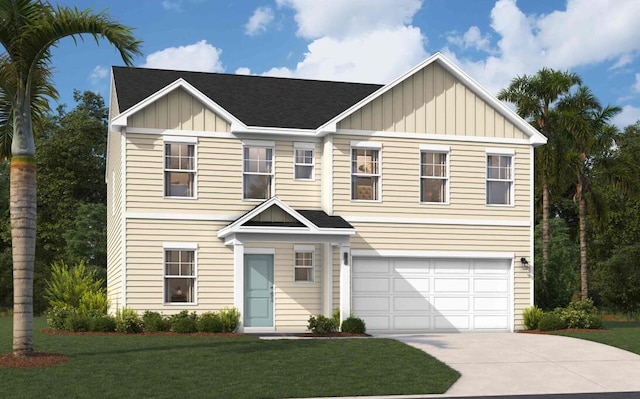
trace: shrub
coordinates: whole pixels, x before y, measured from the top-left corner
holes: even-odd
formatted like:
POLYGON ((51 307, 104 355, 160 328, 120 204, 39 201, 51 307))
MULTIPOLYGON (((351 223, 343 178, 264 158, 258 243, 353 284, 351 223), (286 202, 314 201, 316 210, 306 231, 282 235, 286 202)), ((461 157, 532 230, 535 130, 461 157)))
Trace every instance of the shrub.
POLYGON ((145 311, 143 314, 142 319, 144 331, 151 332, 165 332, 170 330, 171 326, 170 321, 160 313, 151 311, 145 311))
POLYGON ((89 331, 96 332, 114 332, 116 329, 116 321, 114 317, 107 315, 100 315, 89 318, 89 331))
POLYGON ((55 306, 48 309, 46 314, 47 322, 50 328, 58 330, 65 330, 65 321, 73 312, 69 306, 55 306))
POLYGON ((202 332, 217 333, 221 333, 223 330, 223 324, 222 319, 219 312, 207 312, 200 315, 196 323, 197 331, 202 332))
POLYGON ((564 328, 578 328, 597 329, 603 327, 602 319, 599 314, 591 299, 585 299, 587 300, 576 301, 572 301, 567 307, 560 310, 560 315, 566 327, 564 328))
POLYGON ((64 330, 68 331, 79 332, 86 332, 90 330, 90 319, 88 316, 78 313, 70 313, 64 322, 64 330))
POLYGON ((217 313, 220 318, 222 323, 222 332, 227 332, 231 333, 236 331, 239 325, 240 321, 240 312, 234 307, 230 308, 226 307, 220 310, 217 313))
POLYGON ((338 324, 333 318, 329 318, 325 316, 321 315, 318 315, 309 317, 307 329, 316 334, 327 334, 335 332, 338 330, 338 324))
POLYGON ((538 329, 542 331, 549 331, 558 330, 566 328, 559 311, 552 311, 550 312, 544 312, 540 318, 538 325, 538 329))
POLYGON ((340 313, 341 313, 339 308, 335 308, 332 312, 332 319, 335 321, 336 325, 340 326, 341 322, 340 313))
POLYGON ((106 315, 108 310, 109 305, 109 301, 105 290, 101 288, 96 291, 87 291, 82 294, 79 304, 78 309, 79 313, 92 317, 95 316, 106 315))
POLYGON ((198 318, 195 312, 190 313, 186 310, 184 310, 179 313, 172 315, 169 319, 171 327, 171 331, 178 333, 192 333, 197 331, 197 320, 198 318))
POLYGON ((544 312, 541 309, 534 305, 534 306, 524 309, 523 314, 523 322, 527 330, 534 330, 538 329, 539 322, 544 312))
POLYGON ((350 317, 344 320, 341 327, 341 331, 346 333, 361 334, 365 334, 366 330, 365 322, 359 318, 354 316, 350 316, 350 317))
POLYGON ((116 326, 115 330, 118 332, 131 333, 139 333, 143 332, 143 325, 142 320, 138 314, 134 309, 126 308, 122 308, 121 310, 117 310, 116 313, 115 320, 116 326))
POLYGON ((89 271, 82 262, 71 268, 63 262, 56 262, 51 267, 51 279, 46 281, 45 296, 51 307, 59 307, 68 306, 74 309, 79 309, 82 297, 88 292, 94 293, 104 291, 102 287, 103 281, 95 278, 95 271, 89 271))

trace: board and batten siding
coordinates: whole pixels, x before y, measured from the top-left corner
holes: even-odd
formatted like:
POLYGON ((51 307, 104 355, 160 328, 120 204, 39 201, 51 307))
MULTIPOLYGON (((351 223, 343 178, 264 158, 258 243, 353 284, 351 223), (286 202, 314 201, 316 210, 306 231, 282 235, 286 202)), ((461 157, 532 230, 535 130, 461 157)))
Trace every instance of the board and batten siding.
POLYGON ((199 313, 234 306, 233 296, 234 272, 233 247, 227 247, 215 237, 218 230, 227 223, 178 220, 159 220, 129 219, 127 223, 127 306, 140 312, 148 310, 171 314, 185 309, 199 313), (163 244, 167 242, 197 243, 197 305, 173 304, 164 304, 164 266, 163 262, 164 250, 163 244))
MULTIPOLYGON (((128 133, 127 138, 127 212, 166 213, 169 208, 172 213, 205 213, 211 215, 241 215, 257 205, 262 201, 243 201, 242 184, 242 141, 237 139, 199 137, 197 144, 197 161, 196 184, 197 198, 164 198, 164 192, 163 139, 161 135, 128 133)), ((316 209, 320 208, 320 145, 316 143, 316 168, 314 181, 294 181, 293 176, 293 144, 288 141, 275 141, 275 195, 293 208, 316 209)))
POLYGON ((115 131, 110 132, 109 147, 109 162, 110 170, 107 171, 108 184, 107 189, 107 252, 108 256, 107 273, 107 295, 110 302, 110 310, 114 312, 122 305, 122 253, 123 249, 122 222, 123 215, 122 202, 121 138, 120 132, 115 131))
POLYGON ((274 263, 274 294, 275 308, 274 319, 276 332, 298 332, 306 330, 309 316, 322 313, 322 286, 321 282, 323 262, 321 245, 315 245, 314 258, 314 282, 294 282, 294 243, 270 242, 245 242, 245 249, 256 248, 271 248, 275 250, 274 263))
POLYGON ((423 133, 458 136, 471 136, 505 138, 528 139, 526 135, 450 73, 437 63, 431 63, 407 78, 382 95, 353 113, 338 123, 338 129, 348 129, 395 132, 423 133))
POLYGON ((211 110, 198 100, 181 88, 178 88, 163 96, 132 115, 127 122, 128 127, 139 128, 164 129, 195 131, 229 132, 232 126, 224 119, 211 110))

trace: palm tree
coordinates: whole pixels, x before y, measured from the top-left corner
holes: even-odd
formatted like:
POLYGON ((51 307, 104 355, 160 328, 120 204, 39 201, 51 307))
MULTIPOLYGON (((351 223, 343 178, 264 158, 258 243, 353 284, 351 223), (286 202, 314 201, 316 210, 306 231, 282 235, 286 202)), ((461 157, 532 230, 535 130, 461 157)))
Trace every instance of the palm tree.
MULTIPOLYGON (((618 132, 617 128, 610 124, 611 119, 621 111, 621 107, 613 106, 603 107, 593 93, 586 87, 580 87, 574 94, 566 96, 559 101, 557 108, 559 112, 558 123, 568 136, 571 146, 568 153, 570 161, 569 165, 575 177, 575 188, 574 201, 578 204, 579 225, 580 266, 581 286, 581 299, 588 299, 588 280, 586 224, 588 199, 593 209, 598 209, 597 216, 601 216, 605 210, 592 189, 593 162, 602 159, 606 160, 606 154, 614 148, 615 138, 618 132)), ((625 174, 610 174, 603 177, 613 184, 624 190, 627 185, 625 174)))
POLYGON ((30 356, 33 352, 33 282, 35 251, 36 211, 36 178, 33 124, 41 122, 49 109, 47 98, 57 98, 57 93, 52 84, 50 49, 62 38, 70 36, 75 40, 88 33, 96 40, 105 39, 116 48, 127 65, 131 65, 134 56, 140 54, 139 43, 133 36, 130 28, 115 22, 104 12, 94 13, 90 10, 81 11, 76 8, 52 7, 49 3, 35 0, 0 0, 0 42, 5 50, 0 56, 0 150, 4 150, 0 155, 4 158, 10 158, 10 206, 13 261, 14 303, 13 351, 15 356, 30 356))
POLYGON ((525 75, 514 78, 506 89, 501 90, 498 95, 499 100, 510 102, 514 104, 519 115, 527 120, 547 137, 548 141, 546 146, 537 147, 535 156, 537 177, 540 181, 542 198, 542 278, 543 286, 546 287, 547 275, 547 269, 549 261, 549 243, 550 239, 549 210, 551 187, 558 173, 557 168, 559 164, 556 158, 562 153, 558 150, 554 136, 555 127, 552 122, 552 107, 559 98, 567 93, 573 86, 582 84, 580 77, 574 73, 557 71, 547 68, 543 68, 531 76, 525 75))

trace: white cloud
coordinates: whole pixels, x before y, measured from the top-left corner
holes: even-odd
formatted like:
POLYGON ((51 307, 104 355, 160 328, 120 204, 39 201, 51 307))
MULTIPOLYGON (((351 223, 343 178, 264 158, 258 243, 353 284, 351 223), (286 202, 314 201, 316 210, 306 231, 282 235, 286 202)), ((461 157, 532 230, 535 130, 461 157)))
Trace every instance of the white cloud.
POLYGON ((622 54, 614 65, 608 69, 613 70, 621 68, 633 62, 633 56, 630 54, 622 54))
POLYGON ((251 75, 251 71, 249 68, 245 67, 240 67, 236 69, 234 73, 240 75, 251 75))
POLYGON ((640 107, 636 107, 629 105, 625 105, 627 106, 622 107, 622 112, 617 115, 617 116, 613 118, 612 122, 621 129, 625 127, 636 123, 640 118, 640 107))
POLYGON ((260 7, 255 10, 253 14, 245 25, 245 34, 252 36, 258 35, 262 33, 266 32, 268 26, 274 19, 274 14, 273 10, 269 7, 260 7))
POLYGON ((636 73, 635 76, 635 82, 633 86, 633 90, 636 92, 640 93, 640 73, 636 73))
POLYGON ((140 66, 148 68, 169 69, 210 72, 224 72, 224 68, 221 62, 220 57, 222 50, 210 45, 205 39, 198 42, 190 45, 177 47, 172 47, 149 54, 146 58, 146 62, 140 66))
POLYGON ((161 4, 164 9, 168 11, 174 11, 179 12, 183 11, 183 5, 186 3, 200 3, 204 0, 163 0, 161 4))
POLYGON ((480 28, 476 26, 471 26, 462 36, 452 35, 447 37, 447 42, 464 48, 473 48, 484 51, 488 52, 492 52, 490 45, 491 36, 488 34, 482 35, 480 28))
POLYGON ((420 8, 423 0, 325 0, 321 1, 313 0, 276 0, 278 6, 290 7, 296 11, 295 18, 298 25, 297 34, 306 39, 316 39, 327 36, 337 39, 358 36, 363 33, 368 33, 372 31, 393 29, 410 23, 414 15, 420 8))
POLYGON ((98 65, 92 71, 88 77, 89 82, 94 86, 100 84, 104 79, 108 77, 109 73, 109 70, 105 67, 98 65))

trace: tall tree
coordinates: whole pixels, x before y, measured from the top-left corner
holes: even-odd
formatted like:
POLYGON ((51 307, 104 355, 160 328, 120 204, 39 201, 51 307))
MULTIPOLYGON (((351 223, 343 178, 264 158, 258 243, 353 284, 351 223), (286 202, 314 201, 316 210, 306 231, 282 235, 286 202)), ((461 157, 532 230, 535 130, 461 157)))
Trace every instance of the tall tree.
MULTIPOLYGON (((588 288, 587 241, 587 201, 591 202, 591 207, 597 215, 602 215, 606 209, 604 204, 595 194, 591 188, 593 177, 593 162, 607 162, 608 154, 615 145, 615 138, 618 132, 616 127, 610 124, 611 119, 620 112, 622 108, 610 106, 603 107, 594 94, 586 87, 581 87, 574 93, 566 96, 558 102, 559 123, 572 143, 568 153, 571 159, 569 164, 575 177, 575 188, 574 201, 578 204, 579 226, 580 261, 581 299, 587 299, 589 295, 588 288)), ((600 175, 601 178, 607 178, 623 189, 626 185, 628 180, 624 174, 612 175, 600 175)))
POLYGON ((581 84, 581 78, 574 73, 558 71, 547 68, 543 68, 534 75, 525 75, 514 78, 506 89, 501 90, 498 95, 498 99, 513 103, 519 115, 527 120, 548 138, 547 145, 536 148, 536 177, 540 181, 542 200, 542 281, 545 288, 547 280, 547 269, 549 262, 550 223, 549 225, 550 214, 549 210, 551 186, 554 182, 554 178, 558 175, 557 168, 558 164, 557 157, 561 154, 557 149, 554 135, 555 129, 552 122, 552 107, 559 98, 569 92, 572 87, 581 84))
POLYGON ((64 37, 82 38, 82 34, 89 34, 97 41, 105 39, 116 48, 127 65, 132 65, 133 57, 140 54, 140 42, 135 39, 130 28, 112 20, 108 14, 59 6, 55 8, 48 3, 35 0, 0 0, 0 42, 4 50, 0 57, 0 134, 0 148, 4 149, 3 157, 11 157, 10 168, 10 201, 13 267, 14 296, 13 351, 15 356, 30 356, 33 352, 33 282, 35 255, 36 209, 36 175, 33 124, 38 123, 49 109, 47 98, 57 98, 57 93, 51 81, 51 47, 64 37), (6 152, 10 140, 10 153, 6 152))

